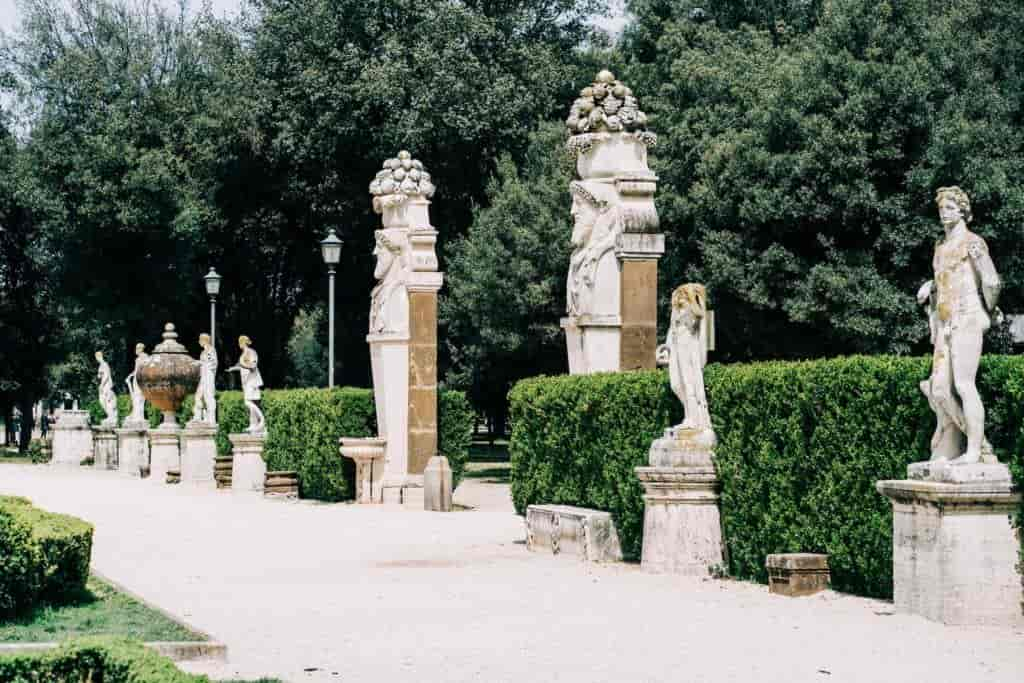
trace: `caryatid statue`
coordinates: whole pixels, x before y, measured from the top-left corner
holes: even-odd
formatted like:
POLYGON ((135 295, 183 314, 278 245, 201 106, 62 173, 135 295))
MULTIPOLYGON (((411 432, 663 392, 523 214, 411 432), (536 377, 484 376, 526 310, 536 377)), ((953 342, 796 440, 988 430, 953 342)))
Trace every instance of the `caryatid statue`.
POLYGON ((200 366, 200 378, 194 398, 193 420, 213 425, 217 424, 216 412, 215 383, 218 359, 209 334, 204 333, 199 336, 199 343, 202 349, 199 360, 200 366))
POLYGON ((921 387, 937 417, 937 426, 931 442, 931 460, 950 460, 951 464, 996 463, 995 455, 984 434, 985 410, 974 382, 983 347, 983 336, 994 320, 1002 319, 997 307, 1001 283, 984 240, 966 227, 973 219, 969 197, 960 187, 939 188, 936 198, 940 220, 945 231, 944 238, 936 246, 933 259, 934 279, 923 284, 917 294, 918 302, 928 306, 931 339, 934 346, 932 371, 929 379, 921 383, 921 387))
POLYGON ((657 261, 664 252, 664 235, 657 233, 659 222, 653 199, 657 178, 647 166, 647 148, 656 143, 656 136, 646 129, 647 119, 631 89, 607 71, 600 72, 592 85, 584 88, 572 106, 566 124, 568 135, 567 149, 575 161, 577 179, 571 182, 573 230, 571 240, 573 248, 567 280, 567 316, 561 324, 566 331, 570 374, 652 368, 656 343, 657 261))
POLYGON ((236 371, 240 372, 240 378, 244 400, 249 412, 249 426, 245 429, 248 434, 261 434, 265 432, 265 418, 257 402, 261 399, 261 390, 263 383, 258 367, 258 356, 256 352, 251 346, 251 339, 243 334, 237 341, 242 352, 237 364, 228 369, 229 372, 236 371))
POLYGON ((124 422, 127 424, 141 424, 146 423, 145 412, 145 404, 146 400, 144 395, 136 381, 136 375, 142 366, 149 357, 145 352, 145 345, 142 343, 137 343, 135 347, 136 358, 133 371, 125 379, 131 400, 132 408, 130 413, 124 422))
POLYGON ((99 401, 106 415, 105 419, 101 422, 101 426, 111 428, 117 426, 118 418, 116 396, 113 389, 113 382, 109 365, 105 360, 101 351, 96 351, 95 358, 99 365, 97 374, 98 382, 98 393, 99 401))
POLYGON ((407 316, 409 312, 407 282, 409 273, 407 237, 402 230, 392 229, 375 230, 375 247, 373 253, 376 260, 374 276, 379 282, 372 291, 369 321, 369 335, 408 334, 409 321, 407 316))
POLYGON ((708 352, 707 325, 708 312, 706 292, 703 285, 690 283, 679 287, 673 292, 671 317, 666 343, 657 348, 657 361, 659 365, 669 365, 670 386, 684 407, 684 420, 677 428, 699 432, 712 430, 712 425, 707 403, 703 374, 708 352))

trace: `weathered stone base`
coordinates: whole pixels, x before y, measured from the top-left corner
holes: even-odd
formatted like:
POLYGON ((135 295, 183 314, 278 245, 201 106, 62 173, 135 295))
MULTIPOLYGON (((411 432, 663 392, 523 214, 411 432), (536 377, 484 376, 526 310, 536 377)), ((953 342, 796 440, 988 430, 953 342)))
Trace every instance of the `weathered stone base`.
POLYGON ((610 514, 603 511, 564 505, 532 505, 527 508, 526 522, 527 530, 527 548, 534 551, 575 556, 584 561, 599 562, 613 562, 622 560, 621 545, 610 514))
POLYGON ((771 554, 767 556, 766 563, 769 580, 769 589, 771 593, 793 597, 807 596, 829 589, 830 575, 827 554, 791 553, 789 554, 771 554))
POLYGON ((215 459, 215 477, 217 489, 231 488, 233 463, 233 456, 230 455, 226 456, 217 456, 215 459))
POLYGON ((266 473, 264 488, 264 496, 272 498, 297 499, 299 494, 299 482, 298 473, 294 471, 271 471, 266 473))
POLYGON ((89 415, 87 411, 75 411, 65 410, 60 415, 54 427, 53 444, 53 454, 50 463, 55 466, 78 466, 87 458, 93 458, 93 436, 89 426, 89 415))
POLYGON ((181 450, 181 482, 186 485, 215 488, 214 469, 214 464, 216 456, 216 441, 217 427, 204 423, 189 422, 182 433, 181 450))
POLYGON ((114 470, 118 469, 118 440, 117 435, 113 429, 102 427, 97 427, 92 430, 93 434, 94 448, 94 461, 93 465, 96 469, 109 470, 114 470))
MULTIPOLYGON (((1012 521, 1022 498, 1009 481, 960 484, 932 481, 878 481, 877 490, 893 501, 893 555, 894 601, 898 610, 950 625, 977 625, 1024 626, 1022 583, 1018 570, 1020 542, 1012 521)), ((969 476, 969 466, 957 466, 964 469, 958 476, 969 476)))
POLYGON ((448 460, 445 456, 433 456, 428 462, 424 474, 424 509, 430 511, 452 511, 452 472, 448 460))
POLYGON ((265 440, 265 436, 261 434, 229 434, 233 452, 232 491, 237 493, 263 495, 267 468, 262 454, 265 440))
POLYGON ((1011 475, 1007 465, 1000 463, 986 464, 980 463, 968 465, 952 465, 948 460, 937 460, 914 463, 908 466, 908 479, 913 480, 931 481, 955 484, 968 484, 994 482, 1012 482, 1011 475))
POLYGON ((147 438, 147 427, 126 426, 116 431, 118 440, 118 468, 121 473, 131 477, 138 478, 142 476, 143 467, 149 468, 149 444, 147 438))
POLYGON ((168 472, 172 470, 180 472, 180 444, 181 432, 180 428, 174 429, 159 428, 148 431, 151 461, 150 470, 150 481, 159 484, 164 484, 167 480, 168 472))
POLYGON ((568 353, 569 372, 573 375, 601 372, 615 372, 620 370, 622 324, 619 316, 604 316, 600 318, 590 316, 574 317, 561 318, 561 327, 565 330, 568 353))
POLYGON ((645 491, 644 533, 641 560, 642 568, 647 571, 697 576, 707 576, 724 566, 724 560, 719 506, 719 482, 713 465, 679 467, 637 467, 635 471, 645 491))

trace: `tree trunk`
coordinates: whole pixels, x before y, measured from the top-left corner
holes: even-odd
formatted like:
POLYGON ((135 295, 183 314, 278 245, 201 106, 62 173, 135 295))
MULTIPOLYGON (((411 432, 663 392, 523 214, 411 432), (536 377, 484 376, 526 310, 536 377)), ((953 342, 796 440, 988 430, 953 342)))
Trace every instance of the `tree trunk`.
POLYGON ((25 453, 28 449, 32 434, 34 424, 33 415, 33 400, 31 396, 23 396, 19 402, 19 408, 21 412, 20 437, 18 447, 19 453, 25 453))

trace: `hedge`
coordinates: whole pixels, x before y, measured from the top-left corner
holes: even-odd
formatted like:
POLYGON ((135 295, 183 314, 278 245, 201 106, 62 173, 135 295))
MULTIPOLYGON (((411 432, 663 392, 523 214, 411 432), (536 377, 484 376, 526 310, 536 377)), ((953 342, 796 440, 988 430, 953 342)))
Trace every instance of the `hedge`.
POLYGON ((189 674, 178 670, 171 660, 148 649, 137 641, 114 637, 87 637, 68 641, 55 649, 34 653, 0 656, 0 681, 15 683, 78 683, 82 681, 101 681, 105 683, 204 683, 210 681, 206 676, 189 674))
POLYGON ((75 517, 47 512, 35 507, 26 499, 14 497, 0 497, 0 617, 24 611, 38 602, 59 603, 74 599, 84 591, 89 572, 93 532, 93 526, 75 517))
MULTIPOLYGON (((705 370, 708 399, 718 439, 716 460, 722 482, 721 508, 730 575, 766 582, 765 555, 780 552, 828 552, 834 587, 839 590, 884 598, 892 595, 892 504, 875 490, 876 480, 905 478, 907 464, 927 458, 935 419, 917 384, 929 375, 930 359, 878 356, 799 362, 711 365, 705 370)), ((642 546, 643 492, 632 468, 647 464, 648 445, 668 426, 681 420, 681 408, 669 386, 665 371, 642 371, 629 373, 533 378, 518 383, 510 393, 512 426, 512 493, 518 513, 534 502, 580 505, 612 512, 627 556, 636 559, 642 546)), ((1009 463, 1018 486, 1024 483, 1024 358, 985 356, 977 382, 987 409, 986 431, 1002 462, 1009 463)))
MULTIPOLYGON (((372 390, 355 388, 268 390, 262 393, 262 407, 268 426, 264 455, 269 470, 293 470, 299 473, 300 497, 329 501, 347 500, 354 496, 355 469, 353 461, 339 455, 340 436, 369 436, 377 432, 372 390)), ((448 457, 456 486, 460 480, 468 457, 474 421, 474 415, 464 392, 440 390, 438 402, 438 446, 440 452, 448 457)), ((219 455, 231 454, 229 434, 242 432, 248 424, 248 414, 241 392, 237 391, 218 391, 218 425, 217 446, 219 455)), ((188 397, 179 411, 179 420, 184 423, 191 418, 193 399, 188 397)), ((103 412, 96 400, 86 405, 94 424, 102 420, 103 412)), ((119 413, 123 418, 130 410, 128 396, 119 396, 119 413)), ((160 414, 147 404, 147 413, 153 426, 160 423, 160 414)))

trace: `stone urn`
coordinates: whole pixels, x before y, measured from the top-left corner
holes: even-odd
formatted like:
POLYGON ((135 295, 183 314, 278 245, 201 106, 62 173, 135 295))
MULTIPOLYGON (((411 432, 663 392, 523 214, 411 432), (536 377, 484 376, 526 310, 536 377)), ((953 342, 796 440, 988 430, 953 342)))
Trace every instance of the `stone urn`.
POLYGON ((186 348, 177 341, 177 335, 173 324, 167 322, 163 336, 163 341, 157 345, 137 373, 136 380, 146 399, 164 414, 160 430, 175 430, 180 428, 177 422, 176 415, 186 397, 194 393, 200 380, 200 365, 198 361, 190 357, 186 348))

